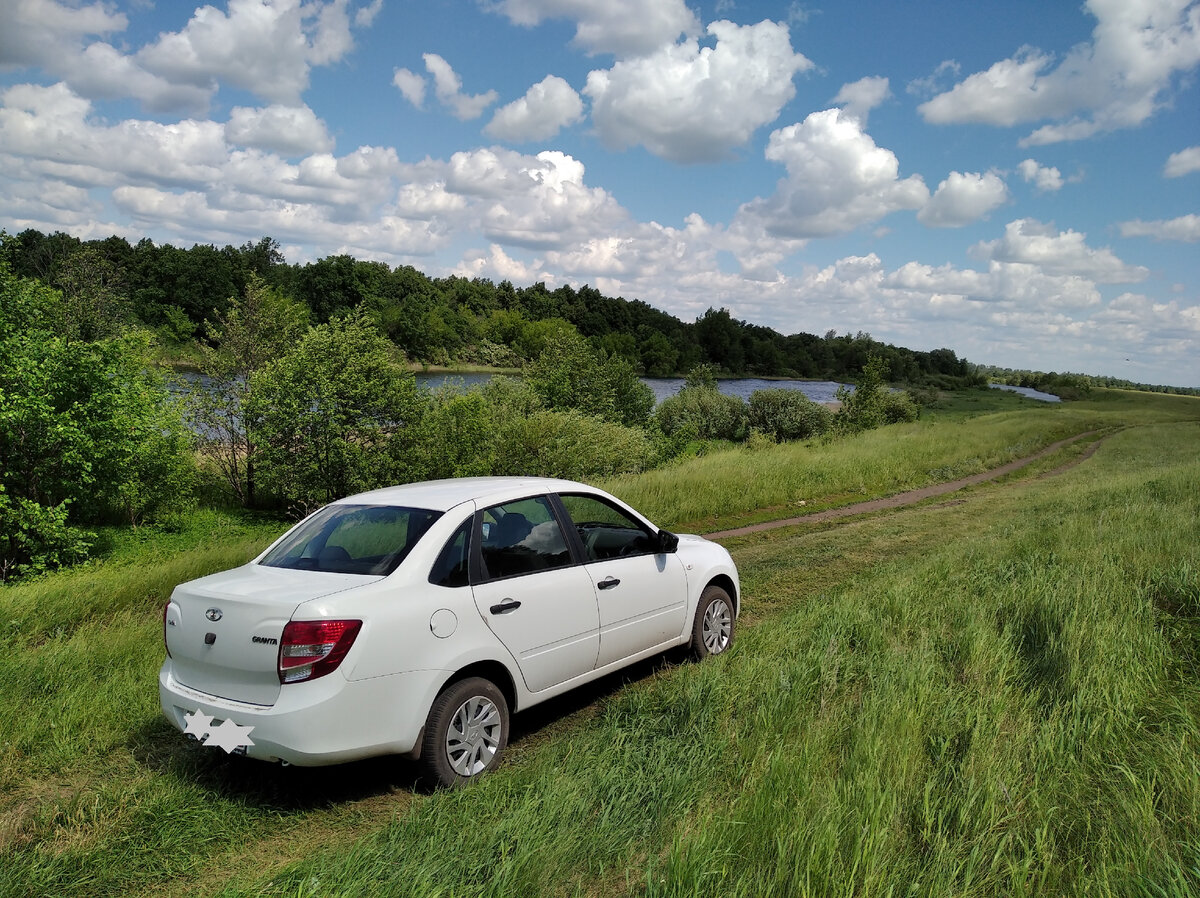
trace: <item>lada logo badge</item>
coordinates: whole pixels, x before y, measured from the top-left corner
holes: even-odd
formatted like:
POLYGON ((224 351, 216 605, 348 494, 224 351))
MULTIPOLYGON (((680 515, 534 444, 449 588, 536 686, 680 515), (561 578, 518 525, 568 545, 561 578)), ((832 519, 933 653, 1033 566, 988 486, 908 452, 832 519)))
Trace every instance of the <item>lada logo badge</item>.
POLYGON ((210 621, 215 622, 220 620, 223 615, 222 611, 216 607, 205 610, 205 617, 210 621))

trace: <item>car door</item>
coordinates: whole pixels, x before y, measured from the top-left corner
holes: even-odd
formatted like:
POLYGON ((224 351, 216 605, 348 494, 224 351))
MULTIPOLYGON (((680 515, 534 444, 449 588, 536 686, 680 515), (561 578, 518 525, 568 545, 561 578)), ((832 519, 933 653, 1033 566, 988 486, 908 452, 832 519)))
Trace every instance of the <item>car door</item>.
POLYGON ((623 509, 600 497, 589 494, 560 494, 560 499, 582 544, 586 557, 584 568, 595 591, 598 606, 600 639, 597 667, 603 666, 678 638, 684 630, 687 600, 686 574, 677 554, 657 552, 657 534, 623 509))
POLYGON ((539 692, 594 669, 599 648, 599 621, 596 599, 588 572, 574 561, 549 497, 540 496, 487 508, 480 514, 480 575, 471 589, 483 619, 516 660, 529 690, 539 692))

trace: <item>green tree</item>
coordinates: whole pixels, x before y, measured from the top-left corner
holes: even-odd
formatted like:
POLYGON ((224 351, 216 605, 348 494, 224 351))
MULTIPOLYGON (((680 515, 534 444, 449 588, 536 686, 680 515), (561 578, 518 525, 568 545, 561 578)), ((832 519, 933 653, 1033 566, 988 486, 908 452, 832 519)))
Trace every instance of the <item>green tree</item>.
POLYGON ((95 247, 88 245, 69 256, 60 266, 54 282, 61 292, 63 299, 61 319, 62 333, 70 339, 88 341, 113 337, 125 330, 128 325, 131 314, 124 274, 95 247))
POLYGON ((836 416, 837 427, 845 432, 853 432, 876 428, 884 424, 898 421, 915 419, 917 410, 915 404, 907 394, 891 394, 885 383, 889 368, 887 361, 880 354, 870 353, 853 392, 843 387, 838 389, 837 398, 842 404, 836 416))
POLYGON ((212 345, 204 346, 201 369, 206 381, 190 394, 189 409, 201 445, 243 505, 254 506, 255 500, 257 435, 246 424, 245 406, 250 393, 253 376, 273 360, 285 354, 308 325, 307 309, 266 284, 256 275, 252 274, 243 295, 229 299, 228 310, 206 325, 207 336, 212 345))
POLYGON ((603 355, 595 350, 587 340, 572 329, 561 333, 558 338, 548 343, 536 359, 526 370, 526 380, 548 409, 557 410, 575 409, 585 414, 628 426, 644 425, 654 404, 653 392, 640 381, 631 364, 621 357, 603 355))
POLYGON ((85 546, 88 537, 76 527, 119 518, 136 525, 147 516, 178 506, 190 489, 189 439, 176 406, 160 379, 147 368, 148 338, 134 332, 114 339, 69 342, 60 331, 62 295, 34 281, 13 277, 6 263, 0 262, 0 490, 4 495, 5 550, 4 570, 11 572, 73 561, 85 546))
POLYGON ((287 504, 303 511, 346 495, 406 479, 412 466, 407 455, 420 422, 422 404, 413 375, 395 356, 395 349, 376 329, 363 311, 309 329, 290 352, 257 371, 250 379, 250 391, 244 407, 247 426, 257 434, 260 483, 287 504))

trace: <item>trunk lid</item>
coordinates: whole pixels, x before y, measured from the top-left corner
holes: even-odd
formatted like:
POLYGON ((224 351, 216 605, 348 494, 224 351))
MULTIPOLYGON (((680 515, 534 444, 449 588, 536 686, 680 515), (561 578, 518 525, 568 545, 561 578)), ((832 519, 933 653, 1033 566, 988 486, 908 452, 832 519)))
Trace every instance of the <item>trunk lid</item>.
POLYGON ((253 563, 176 586, 166 611, 165 637, 176 681, 193 689, 228 699, 262 705, 274 705, 281 688, 278 675, 279 642, 284 627, 299 604, 377 581, 380 577, 277 568, 253 563))

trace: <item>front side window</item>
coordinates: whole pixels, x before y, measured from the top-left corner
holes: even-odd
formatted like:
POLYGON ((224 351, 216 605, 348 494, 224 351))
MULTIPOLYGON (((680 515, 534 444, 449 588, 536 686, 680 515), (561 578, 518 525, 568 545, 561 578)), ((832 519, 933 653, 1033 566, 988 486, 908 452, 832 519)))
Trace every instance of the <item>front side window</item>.
POLYGON ((432 510, 390 506, 330 505, 318 512, 302 524, 259 562, 266 566, 327 572, 385 576, 395 570, 428 529, 443 513, 432 510))
POLYGON ((623 556, 649 554, 656 551, 656 544, 651 534, 644 525, 617 507, 594 496, 565 494, 560 497, 583 544, 589 561, 595 561, 623 556))
POLYGON ((570 553, 548 498, 541 496, 489 508, 483 512, 481 546, 486 578, 493 579, 514 576, 571 564, 570 553))

